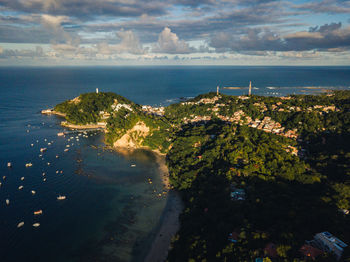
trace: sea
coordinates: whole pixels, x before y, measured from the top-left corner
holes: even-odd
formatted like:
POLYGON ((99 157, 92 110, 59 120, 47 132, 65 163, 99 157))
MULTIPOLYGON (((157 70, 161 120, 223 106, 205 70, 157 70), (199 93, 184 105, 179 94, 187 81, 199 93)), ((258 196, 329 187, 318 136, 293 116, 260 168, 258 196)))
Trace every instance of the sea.
POLYGON ((60 125, 61 117, 42 115, 40 111, 86 92, 95 92, 96 88, 101 92, 115 92, 137 103, 158 106, 164 106, 191 98, 200 94, 214 91, 219 86, 222 93, 234 95, 247 95, 249 82, 252 81, 252 94, 271 96, 282 96, 290 94, 314 94, 331 89, 350 89, 350 67, 285 67, 175 66, 141 67, 0 67, 0 258, 0 262, 25 261, 62 261, 67 262, 88 261, 143 261, 162 222, 163 215, 177 196, 173 194, 163 194, 164 189, 159 173, 159 168, 154 156, 150 151, 139 150, 129 153, 119 153, 105 147, 103 132, 91 131, 84 134, 72 131, 63 138, 56 135, 64 130, 60 125), (58 195, 66 196, 66 200, 57 200, 58 195), (240 87, 240 89, 228 90, 223 87, 240 87), (40 148, 48 148, 44 153, 40 152, 40 148), (32 163, 32 167, 26 167, 25 163, 32 163), (7 167, 8 162, 12 162, 12 168, 7 167), (23 226, 18 228, 19 222, 24 222, 23 226), (40 209, 42 214, 34 215, 40 209))

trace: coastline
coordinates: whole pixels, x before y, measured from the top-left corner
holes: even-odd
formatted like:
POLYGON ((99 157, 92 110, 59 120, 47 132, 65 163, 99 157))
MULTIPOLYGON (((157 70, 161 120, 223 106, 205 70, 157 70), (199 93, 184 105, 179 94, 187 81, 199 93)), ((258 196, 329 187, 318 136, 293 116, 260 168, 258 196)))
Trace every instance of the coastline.
POLYGON ((168 254, 169 250, 171 247, 171 241, 178 231, 180 227, 179 215, 180 215, 183 209, 183 204, 180 195, 175 191, 171 190, 169 178, 169 173, 168 168, 166 164, 166 154, 161 153, 157 150, 152 150, 146 147, 135 148, 125 147, 113 147, 111 148, 122 154, 129 154, 133 150, 141 149, 149 151, 153 153, 156 159, 155 161, 158 165, 159 173, 161 177, 164 187, 168 194, 167 204, 165 209, 161 216, 158 229, 154 238, 150 246, 150 248, 143 262, 162 262, 166 261, 168 254))
MULTIPOLYGON (((123 146, 106 146, 111 149, 126 155, 134 150, 141 149, 149 151, 154 154, 156 163, 158 164, 159 174, 164 185, 164 189, 167 193, 167 204, 161 216, 158 229, 156 233, 155 237, 145 258, 144 262, 164 262, 168 256, 168 252, 170 248, 172 239, 176 234, 180 227, 179 215, 180 215, 183 209, 183 204, 179 194, 175 191, 171 190, 168 168, 166 164, 166 154, 162 153, 158 150, 153 150, 147 147, 132 146, 128 143, 123 146)), ((105 130, 105 126, 97 125, 77 125, 71 124, 66 121, 61 122, 61 126, 74 129, 93 129, 100 128, 105 130)), ((52 114, 63 117, 67 117, 65 114, 49 109, 48 110, 44 110, 40 113, 49 115, 52 114)))

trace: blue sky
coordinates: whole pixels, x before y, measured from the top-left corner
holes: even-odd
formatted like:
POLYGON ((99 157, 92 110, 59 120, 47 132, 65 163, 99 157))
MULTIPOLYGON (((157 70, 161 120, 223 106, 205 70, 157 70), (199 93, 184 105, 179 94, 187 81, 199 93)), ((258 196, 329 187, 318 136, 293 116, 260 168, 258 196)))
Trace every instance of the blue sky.
POLYGON ((342 0, 292 1, 264 0, 47 0, 0 0, 0 66, 15 65, 190 65, 350 65, 350 1, 342 0))

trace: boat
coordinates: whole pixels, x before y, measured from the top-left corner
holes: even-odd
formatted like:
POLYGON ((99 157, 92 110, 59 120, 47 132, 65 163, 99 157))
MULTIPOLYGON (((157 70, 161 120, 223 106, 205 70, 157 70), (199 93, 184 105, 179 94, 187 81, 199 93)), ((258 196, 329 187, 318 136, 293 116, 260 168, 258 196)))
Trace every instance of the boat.
POLYGON ((44 183, 46 180, 46 178, 44 178, 43 181, 44 183))
POLYGON ((42 210, 37 210, 39 211, 34 211, 34 215, 41 215, 43 213, 42 210))
POLYGON ((12 167, 12 163, 10 162, 8 162, 7 165, 8 168, 11 168, 12 167))
POLYGON ((35 223, 34 222, 33 227, 39 227, 40 225, 40 223, 35 223))
POLYGON ((34 196, 36 193, 36 191, 32 190, 31 192, 34 196))
POLYGON ((24 179, 24 177, 21 177, 21 181, 25 180, 24 179))
POLYGON ((57 200, 65 200, 66 198, 66 196, 62 196, 60 194, 57 198, 57 200))
POLYGON ((18 222, 17 228, 19 228, 23 226, 24 224, 24 222, 20 222, 19 224, 18 222))
POLYGON ((58 134, 57 132, 57 136, 64 136, 64 133, 63 132, 59 132, 58 134))
POLYGON ((18 187, 19 190, 22 190, 23 188, 22 184, 21 186, 18 187))
POLYGON ((40 148, 40 152, 42 152, 42 153, 46 151, 48 149, 46 148, 40 148))
POLYGON ((3 176, 3 180, 7 179, 6 178, 6 176, 3 176))
POLYGON ((9 205, 10 201, 9 199, 6 199, 6 204, 9 205))
POLYGON ((0 186, 1 188, 2 184, 0 181, 0 186))
POLYGON ((31 167, 32 165, 32 163, 27 163, 26 162, 25 167, 31 167))
POLYGON ((134 164, 132 164, 131 167, 136 167, 136 165, 134 164))
POLYGON ((64 152, 66 152, 70 149, 65 148, 67 149, 64 149, 64 152))

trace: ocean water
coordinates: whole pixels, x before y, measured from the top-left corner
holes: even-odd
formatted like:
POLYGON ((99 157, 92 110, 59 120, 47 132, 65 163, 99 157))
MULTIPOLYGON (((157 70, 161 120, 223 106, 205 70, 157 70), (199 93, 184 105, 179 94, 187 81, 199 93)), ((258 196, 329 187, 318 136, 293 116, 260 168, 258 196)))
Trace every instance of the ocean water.
POLYGON ((252 80, 254 94, 278 96, 297 93, 307 94, 316 93, 325 89, 350 89, 350 67, 93 67, 17 68, 0 68, 0 190, 0 261, 142 261, 146 254, 169 201, 173 196, 166 195, 158 197, 163 188, 154 156, 148 151, 137 151, 132 154, 124 155, 104 148, 103 134, 96 132, 89 132, 87 138, 72 133, 64 138, 56 136, 62 129, 59 125, 60 117, 40 115, 40 110, 76 96, 84 92, 94 92, 97 87, 101 91, 112 91, 124 96, 140 104, 165 105, 203 93, 216 90, 216 85, 223 86, 245 87, 238 90, 221 90, 226 94, 241 95, 247 93, 247 87, 252 80), (56 199, 59 194, 67 196, 66 200, 60 201, 56 199), (35 216, 33 212, 41 209, 44 214, 35 216), (40 156, 41 147, 46 147, 47 151, 40 156), (17 229, 17 224, 24 220, 24 226, 17 229), (12 169, 6 167, 7 162, 12 162, 12 169), (32 223, 40 223, 40 227, 34 228, 32 223), (25 163, 33 163, 32 167, 26 168, 25 163), (152 185, 147 182, 150 177, 153 181, 152 185), (10 204, 6 205, 5 199, 10 199, 10 204), (64 151, 68 144, 70 151, 64 151), (35 196, 30 190, 36 190, 35 196), (23 190, 17 189, 22 185, 23 190))

